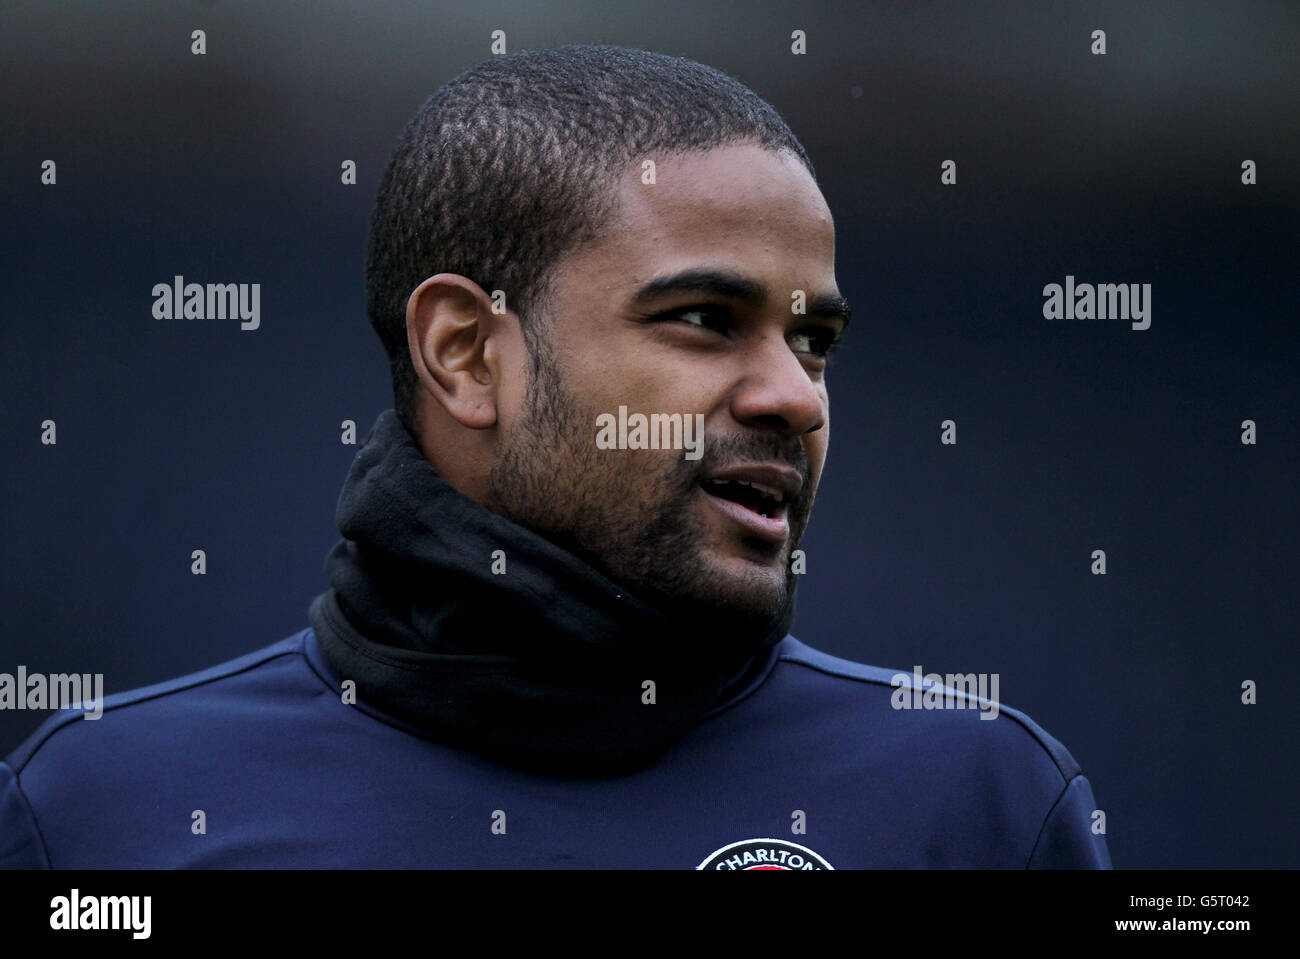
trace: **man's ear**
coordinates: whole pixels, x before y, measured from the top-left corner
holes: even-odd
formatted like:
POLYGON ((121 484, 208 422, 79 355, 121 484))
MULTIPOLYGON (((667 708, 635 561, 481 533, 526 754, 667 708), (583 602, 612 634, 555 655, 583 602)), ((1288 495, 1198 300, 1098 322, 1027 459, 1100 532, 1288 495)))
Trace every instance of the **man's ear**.
POLYGON ((467 428, 486 429, 496 424, 500 370, 497 362, 498 350, 487 348, 487 339, 505 317, 492 314, 490 297, 473 281, 459 274, 441 273, 428 278, 417 287, 408 299, 406 321, 411 360, 416 374, 424 386, 455 420, 467 428))

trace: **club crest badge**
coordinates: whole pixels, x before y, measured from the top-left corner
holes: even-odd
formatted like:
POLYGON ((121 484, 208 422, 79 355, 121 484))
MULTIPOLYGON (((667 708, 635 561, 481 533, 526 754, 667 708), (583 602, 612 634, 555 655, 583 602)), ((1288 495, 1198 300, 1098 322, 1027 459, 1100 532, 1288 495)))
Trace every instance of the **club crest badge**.
POLYGON ((833 870, 832 866, 820 855, 806 847, 784 840, 768 838, 756 838, 732 843, 715 851, 705 858, 696 868, 702 870, 833 870))

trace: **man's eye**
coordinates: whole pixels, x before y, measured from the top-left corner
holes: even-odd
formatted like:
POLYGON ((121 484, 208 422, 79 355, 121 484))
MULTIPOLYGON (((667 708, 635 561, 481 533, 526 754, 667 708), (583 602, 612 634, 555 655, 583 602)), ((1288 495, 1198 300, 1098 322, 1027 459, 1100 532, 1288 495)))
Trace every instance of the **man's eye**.
POLYGON ((798 331, 792 334, 789 339, 792 348, 797 352, 806 352, 818 357, 826 357, 836 348, 837 344, 834 332, 828 329, 808 329, 798 331))
POLYGON ((660 315, 659 319, 678 319, 697 327, 724 332, 730 324, 730 314, 726 309, 701 305, 697 305, 671 311, 660 315))

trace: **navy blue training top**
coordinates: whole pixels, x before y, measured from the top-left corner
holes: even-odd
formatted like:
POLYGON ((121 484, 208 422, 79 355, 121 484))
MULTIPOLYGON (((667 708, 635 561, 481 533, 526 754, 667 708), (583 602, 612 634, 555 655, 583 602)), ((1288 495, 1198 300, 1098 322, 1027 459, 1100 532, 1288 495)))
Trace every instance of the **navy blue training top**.
POLYGON ((195 674, 104 698, 102 717, 86 721, 77 710, 54 715, 0 766, 0 866, 19 868, 215 867, 812 869, 976 867, 1013 868, 1110 868, 1105 839, 1093 832, 1094 797, 1089 783, 1067 750, 1022 713, 1003 706, 992 721, 976 709, 899 710, 891 704, 894 672, 829 656, 787 636, 768 670, 727 707, 690 729, 656 763, 626 775, 577 778, 524 771, 436 742, 364 702, 349 703, 309 627, 271 646, 195 674))

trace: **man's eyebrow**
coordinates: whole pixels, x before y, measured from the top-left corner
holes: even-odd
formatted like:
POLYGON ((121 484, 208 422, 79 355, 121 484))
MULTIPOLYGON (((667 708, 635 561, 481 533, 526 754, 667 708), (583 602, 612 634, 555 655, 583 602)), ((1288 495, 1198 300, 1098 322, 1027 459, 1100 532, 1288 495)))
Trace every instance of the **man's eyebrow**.
POLYGON ((838 319, 842 321, 841 333, 848 328, 851 318, 851 310, 846 298, 838 294, 814 295, 808 300, 806 314, 831 319, 838 319))
POLYGON ((631 300, 636 306, 668 293, 687 292, 705 292, 736 299, 756 306, 766 298, 767 290, 762 284, 741 275, 729 272, 704 268, 695 268, 655 278, 636 291, 631 300))
MULTIPOLYGON (((692 292, 703 292, 736 299, 751 305, 761 304, 767 297, 767 288, 761 283, 732 272, 709 269, 689 269, 652 279, 634 293, 630 302, 634 305, 643 305, 649 301, 669 293, 692 292)), ((819 294, 807 298, 806 315, 830 319, 840 319, 847 328, 851 318, 851 311, 847 300, 839 294, 819 294)))

